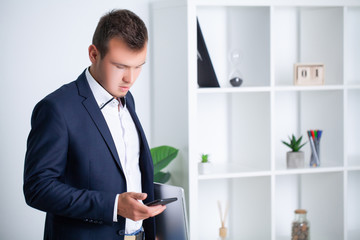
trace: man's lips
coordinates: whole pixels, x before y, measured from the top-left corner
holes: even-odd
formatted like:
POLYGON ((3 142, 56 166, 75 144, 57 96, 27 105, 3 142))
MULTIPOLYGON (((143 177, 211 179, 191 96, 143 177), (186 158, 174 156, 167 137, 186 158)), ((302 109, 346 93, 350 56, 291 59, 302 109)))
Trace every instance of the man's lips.
POLYGON ((121 91, 128 91, 129 89, 129 87, 121 86, 119 87, 121 91))

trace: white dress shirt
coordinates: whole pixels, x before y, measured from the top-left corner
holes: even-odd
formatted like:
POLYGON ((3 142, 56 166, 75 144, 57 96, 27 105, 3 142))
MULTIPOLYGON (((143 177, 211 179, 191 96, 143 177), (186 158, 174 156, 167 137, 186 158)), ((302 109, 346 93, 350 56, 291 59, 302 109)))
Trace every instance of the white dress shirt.
MULTIPOLYGON (((86 77, 98 105, 105 119, 110 131, 115 144, 122 168, 126 179, 127 189, 128 192, 135 192, 142 193, 141 178, 141 174, 139 166, 139 162, 140 146, 138 132, 131 116, 126 106, 126 100, 124 105, 109 93, 93 78, 88 69, 86 71, 86 77)), ((126 219, 125 234, 130 234, 138 230, 142 227, 142 221, 133 221, 130 219, 126 219)), ((115 198, 113 220, 117 223, 117 207, 119 194, 115 198)))

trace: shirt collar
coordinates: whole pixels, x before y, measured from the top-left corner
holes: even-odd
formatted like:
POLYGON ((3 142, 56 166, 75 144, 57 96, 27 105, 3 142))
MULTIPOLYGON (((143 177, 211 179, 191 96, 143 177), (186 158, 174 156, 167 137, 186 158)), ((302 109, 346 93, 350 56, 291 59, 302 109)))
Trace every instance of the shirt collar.
MULTIPOLYGON (((85 74, 91 90, 92 90, 93 94, 98 105, 101 110, 106 104, 107 104, 113 100, 116 100, 113 96, 104 89, 93 77, 90 73, 89 70, 89 68, 87 68, 85 74)), ((122 98, 121 101, 122 105, 125 106, 125 98, 122 98)))

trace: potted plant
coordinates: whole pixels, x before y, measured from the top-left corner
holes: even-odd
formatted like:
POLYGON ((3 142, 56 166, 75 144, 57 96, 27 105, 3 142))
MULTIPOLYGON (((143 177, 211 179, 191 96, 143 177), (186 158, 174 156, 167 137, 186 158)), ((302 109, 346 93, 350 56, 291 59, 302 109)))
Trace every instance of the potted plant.
POLYGON ((207 154, 202 154, 201 157, 201 161, 198 165, 200 175, 201 174, 206 174, 211 172, 211 164, 208 158, 210 156, 207 154))
POLYGON ((289 142, 282 141, 282 143, 289 147, 292 151, 287 152, 286 158, 287 160, 287 168, 303 168, 304 166, 304 152, 300 151, 300 150, 306 143, 301 144, 302 138, 302 136, 297 139, 296 138, 293 133, 292 137, 289 136, 289 142))

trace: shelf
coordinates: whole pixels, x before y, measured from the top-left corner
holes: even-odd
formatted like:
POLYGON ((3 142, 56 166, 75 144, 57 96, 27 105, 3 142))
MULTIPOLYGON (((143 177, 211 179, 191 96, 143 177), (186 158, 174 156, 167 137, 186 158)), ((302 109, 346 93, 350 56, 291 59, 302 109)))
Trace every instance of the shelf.
POLYGON ((349 166, 347 169, 349 172, 352 171, 360 171, 360 166, 349 166))
POLYGON ((306 167, 307 168, 291 169, 277 170, 275 171, 275 175, 298 175, 308 174, 327 173, 338 172, 342 172, 344 171, 344 167, 318 167, 314 168, 306 167))
POLYGON ((358 84, 350 84, 352 85, 347 85, 345 88, 349 90, 360 90, 360 85, 358 84))
MULTIPOLYGON (((247 167, 236 164, 226 163, 228 164, 217 164, 212 166, 212 172, 205 174, 199 174, 197 179, 201 180, 227 179, 247 177, 257 177, 270 176, 273 174, 277 176, 286 175, 296 175, 313 174, 324 173, 343 172, 345 167, 322 167, 312 168, 308 167, 295 169, 290 169, 276 170, 273 172, 269 170, 253 169, 255 168, 247 167)), ((348 168, 354 171, 360 169, 360 165, 359 167, 348 168)))
MULTIPOLYGON (((156 31, 153 50, 155 62, 154 95, 158 109, 153 115, 158 120, 153 130, 156 143, 176 141, 182 147, 184 168, 176 168, 176 173, 183 171, 187 177, 183 187, 189 189, 189 222, 191 239, 215 239, 218 235, 219 224, 217 200, 230 203, 228 223, 229 239, 289 239, 295 208, 306 208, 309 212, 308 216, 311 226, 311 239, 344 240, 360 240, 359 214, 360 150, 360 76, 359 72, 360 60, 360 4, 354 0, 314 1, 276 1, 196 0, 171 3, 167 0, 164 8, 156 8, 154 27, 156 31), (309 167, 310 143, 301 148, 305 155, 305 169, 286 169, 286 154, 289 150, 280 140, 287 140, 289 135, 303 136, 304 141, 308 142, 307 132, 311 129, 322 129, 323 133, 320 145, 320 167, 314 168, 309 167), (197 16, 221 88, 199 88, 197 82, 196 20, 197 16), (323 63, 325 67, 325 85, 311 86, 294 86, 294 63, 323 63), (232 87, 229 83, 229 76, 233 69, 229 61, 229 53, 234 49, 240 50, 241 62, 238 67, 244 81, 240 87, 232 87), (199 174, 197 164, 202 153, 208 154, 214 169, 208 174, 199 174), (172 64, 168 64, 174 55, 177 60, 172 64), (168 134, 173 131, 176 125, 176 134, 168 134)), ((179 177, 174 179, 174 184, 178 184, 179 177)))
POLYGON ((229 163, 225 163, 227 164, 213 164, 211 173, 205 174, 200 174, 198 177, 199 180, 206 180, 219 179, 234 178, 249 177, 270 176, 271 172, 265 170, 242 166, 239 164, 229 163))
POLYGON ((213 88, 198 88, 197 91, 198 94, 205 94, 224 93, 233 93, 252 92, 270 92, 271 88, 269 87, 243 87, 239 86, 241 87, 231 87, 213 88))
POLYGON ((324 91, 339 90, 343 90, 345 86, 341 85, 323 85, 319 86, 278 86, 274 87, 275 92, 292 91, 298 92, 303 91, 301 92, 310 91, 324 91))
POLYGON ((229 93, 238 93, 255 92, 253 93, 260 92, 270 92, 273 90, 276 92, 294 92, 317 91, 326 91, 337 90, 352 89, 357 90, 355 89, 360 89, 360 85, 351 85, 344 87, 344 85, 332 85, 310 86, 298 86, 291 85, 287 86, 281 86, 269 87, 265 86, 261 87, 232 87, 210 88, 199 88, 195 91, 199 94, 206 94, 229 93))

